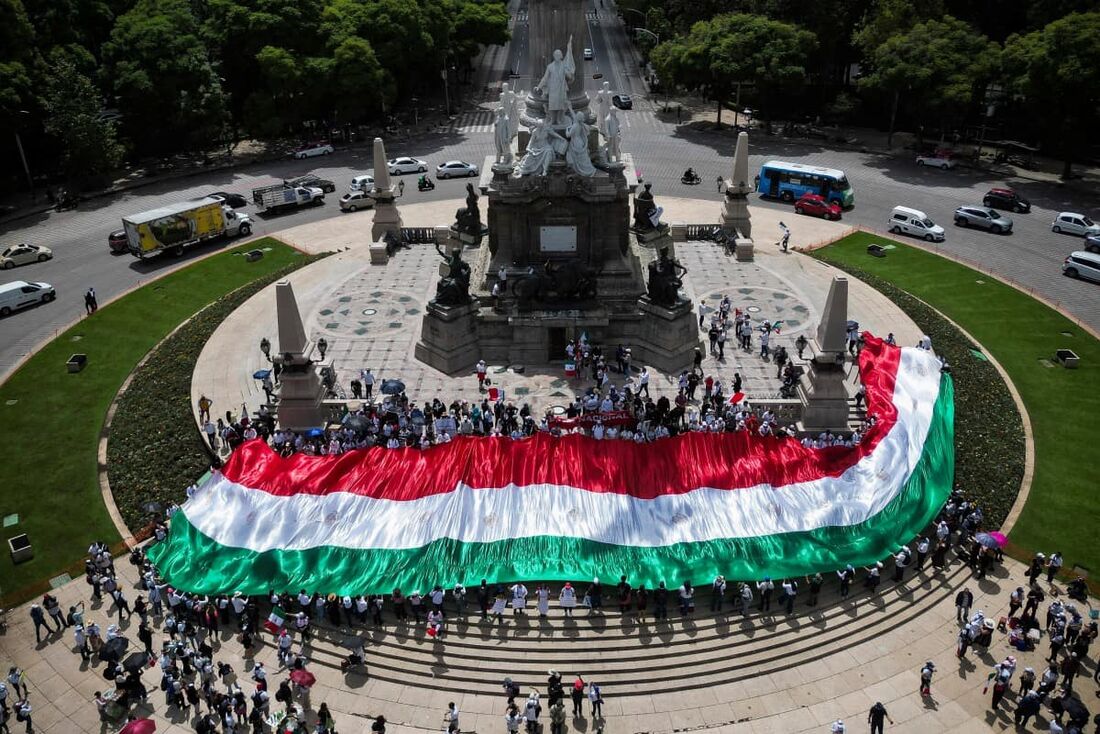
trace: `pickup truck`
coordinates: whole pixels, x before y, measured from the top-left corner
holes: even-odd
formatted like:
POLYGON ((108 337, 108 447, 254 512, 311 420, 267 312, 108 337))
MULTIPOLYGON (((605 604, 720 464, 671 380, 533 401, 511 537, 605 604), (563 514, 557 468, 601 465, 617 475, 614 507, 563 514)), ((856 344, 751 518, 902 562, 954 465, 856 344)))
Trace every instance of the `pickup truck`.
POLYGON ((324 192, 320 188, 300 186, 294 187, 288 187, 283 184, 277 184, 254 189, 252 193, 254 203, 263 210, 276 210, 288 208, 294 208, 309 205, 319 205, 324 203, 324 192))

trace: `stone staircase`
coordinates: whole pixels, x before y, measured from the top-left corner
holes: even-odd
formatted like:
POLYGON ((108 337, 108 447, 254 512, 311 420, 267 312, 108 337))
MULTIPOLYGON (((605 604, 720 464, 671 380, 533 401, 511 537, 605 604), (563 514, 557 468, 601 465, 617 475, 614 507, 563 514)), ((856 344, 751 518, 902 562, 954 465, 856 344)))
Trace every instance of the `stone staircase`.
MULTIPOLYGON (((670 620, 638 622, 633 614, 621 617, 613 598, 602 614, 591 615, 580 607, 569 620, 552 601, 549 617, 540 619, 530 603, 526 615, 514 616, 507 609, 503 625, 479 620, 479 610, 471 603, 464 619, 458 616, 448 598, 446 629, 441 642, 426 636, 424 625, 395 625, 388 607, 385 626, 345 630, 319 625, 309 651, 312 666, 338 667, 357 637, 363 641, 367 670, 346 674, 349 687, 365 678, 421 690, 499 697, 503 678, 510 677, 526 692, 532 688, 545 692, 548 670, 556 669, 570 682, 574 671, 598 671, 598 683, 615 693, 616 699, 677 692, 750 680, 828 657, 863 643, 876 644, 885 634, 919 620, 924 613, 954 595, 957 585, 970 574, 964 564, 956 562, 931 583, 927 566, 919 584, 909 577, 901 588, 885 578, 874 598, 862 587, 862 570, 847 601, 839 598, 835 575, 830 575, 816 607, 809 607, 804 583, 791 617, 773 601, 771 613, 761 613, 755 604, 746 619, 726 601, 722 614, 710 613, 709 589, 698 592, 694 617, 681 618, 674 593, 670 594, 670 620)), ((561 586, 552 584, 552 597, 561 586)))

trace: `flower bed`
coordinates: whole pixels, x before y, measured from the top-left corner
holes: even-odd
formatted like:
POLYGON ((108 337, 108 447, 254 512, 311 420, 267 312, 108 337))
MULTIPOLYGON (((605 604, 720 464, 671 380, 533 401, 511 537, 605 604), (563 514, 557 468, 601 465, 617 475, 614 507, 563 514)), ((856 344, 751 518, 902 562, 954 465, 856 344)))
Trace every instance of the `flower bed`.
POLYGON ((207 340, 230 313, 262 289, 297 269, 315 261, 318 257, 302 257, 294 263, 227 294, 197 313, 158 345, 134 372, 129 386, 121 396, 111 425, 107 451, 108 475, 114 500, 127 526, 133 531, 140 529, 150 519, 142 506, 153 500, 163 506, 184 501, 185 489, 209 468, 211 455, 195 424, 190 398, 191 378, 197 360, 207 340))

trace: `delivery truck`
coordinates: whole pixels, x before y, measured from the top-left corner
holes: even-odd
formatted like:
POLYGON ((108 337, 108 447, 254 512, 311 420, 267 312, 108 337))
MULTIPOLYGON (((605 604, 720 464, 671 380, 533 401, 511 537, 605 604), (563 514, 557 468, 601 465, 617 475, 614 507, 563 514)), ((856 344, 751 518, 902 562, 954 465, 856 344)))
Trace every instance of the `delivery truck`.
POLYGON ((252 220, 246 214, 240 214, 217 198, 210 197, 180 203, 148 211, 122 219, 128 249, 135 257, 142 258, 166 251, 175 256, 181 256, 185 247, 216 238, 223 237, 248 236, 252 230, 252 220))
POLYGON ((252 190, 253 202, 262 209, 269 210, 276 210, 288 208, 295 208, 308 205, 319 205, 324 203, 324 191, 320 188, 308 186, 294 186, 283 184, 276 184, 252 190))

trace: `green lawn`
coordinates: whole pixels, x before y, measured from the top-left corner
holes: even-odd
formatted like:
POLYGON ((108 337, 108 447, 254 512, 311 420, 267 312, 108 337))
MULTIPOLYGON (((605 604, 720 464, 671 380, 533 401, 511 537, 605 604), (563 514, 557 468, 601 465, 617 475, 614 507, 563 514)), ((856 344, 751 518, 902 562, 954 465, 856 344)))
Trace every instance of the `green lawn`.
MULTIPOLYGON (((56 338, 19 369, 0 389, 0 411, 4 412, 5 459, 0 466, 0 514, 19 513, 19 524, 4 529, 5 539, 27 532, 34 551, 34 559, 14 567, 7 552, 0 561, 0 587, 6 596, 22 596, 19 592, 61 572, 80 560, 92 540, 101 539, 111 543, 120 540, 102 502, 97 477, 97 446, 106 411, 128 373, 143 356, 181 322, 217 298, 257 278, 267 275, 303 257, 299 252, 269 238, 207 258, 153 282, 103 308, 56 338), (69 374, 64 363, 75 352, 88 354, 88 365, 81 373, 69 374), (260 261, 247 263, 241 253, 259 247, 271 248, 260 261)), ((119 260, 118 267, 127 267, 129 260, 119 260)))
MULTIPOLYGON (((899 242, 883 259, 866 253, 867 244, 891 242, 885 238, 858 232, 814 253, 817 257, 838 265, 853 267, 883 278, 937 308, 971 334, 1004 367, 1022 397, 1032 424, 1036 454, 1035 474, 1027 504, 1010 537, 1021 552, 1062 550, 1068 568, 1076 563, 1100 573, 1100 547, 1090 535, 1097 530, 1100 508, 1094 494, 1100 486, 1100 463, 1095 448, 1100 434, 1100 342, 1052 309, 1025 294, 982 273, 899 242), (1081 357, 1081 368, 1072 371, 1050 363, 1058 348, 1070 348, 1081 357)), ((1074 287, 1096 289, 1097 285, 1079 281, 1074 287)))

